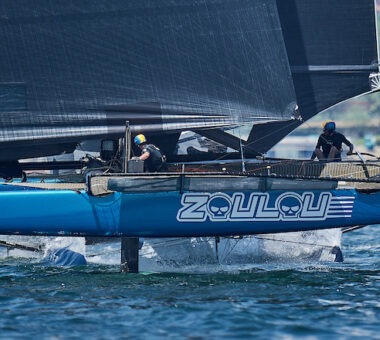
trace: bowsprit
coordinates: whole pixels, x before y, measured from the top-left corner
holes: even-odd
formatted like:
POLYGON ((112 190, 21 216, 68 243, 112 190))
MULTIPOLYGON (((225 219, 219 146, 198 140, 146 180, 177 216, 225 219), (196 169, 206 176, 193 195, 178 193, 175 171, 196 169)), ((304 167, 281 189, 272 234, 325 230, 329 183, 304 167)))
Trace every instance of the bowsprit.
POLYGON ((180 222, 205 222, 207 219, 213 222, 238 221, 322 221, 331 218, 335 218, 340 216, 340 204, 345 204, 344 209, 344 217, 348 217, 352 214, 352 210, 354 205, 354 197, 350 197, 343 200, 336 200, 330 192, 305 192, 301 194, 294 192, 286 192, 281 194, 271 193, 234 193, 230 195, 223 193, 186 193, 182 195, 181 202, 182 206, 177 213, 177 220, 180 222))

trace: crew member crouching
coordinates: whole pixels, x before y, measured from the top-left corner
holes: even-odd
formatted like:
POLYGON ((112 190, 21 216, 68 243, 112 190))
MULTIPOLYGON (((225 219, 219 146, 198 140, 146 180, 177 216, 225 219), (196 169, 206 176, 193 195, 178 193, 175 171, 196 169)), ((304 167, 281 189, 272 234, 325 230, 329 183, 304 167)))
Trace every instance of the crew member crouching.
POLYGON ((146 137, 142 134, 138 134, 134 139, 134 143, 140 148, 141 152, 140 160, 144 161, 144 172, 163 172, 167 171, 166 157, 162 153, 158 147, 152 144, 147 144, 146 137))
POLYGON ((316 147, 312 155, 311 160, 314 160, 317 156, 319 160, 336 161, 341 161, 341 152, 343 151, 342 147, 342 143, 346 144, 349 148, 347 155, 353 155, 353 145, 344 135, 340 133, 335 131, 336 127, 336 123, 332 121, 328 121, 323 123, 322 128, 323 128, 323 132, 319 137, 316 147), (322 151, 319 149, 322 148, 322 151))

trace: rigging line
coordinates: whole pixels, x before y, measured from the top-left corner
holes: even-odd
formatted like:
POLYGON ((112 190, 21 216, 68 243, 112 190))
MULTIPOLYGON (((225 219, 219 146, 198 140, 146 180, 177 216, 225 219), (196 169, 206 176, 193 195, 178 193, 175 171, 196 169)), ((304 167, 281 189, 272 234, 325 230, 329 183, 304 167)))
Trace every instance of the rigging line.
MULTIPOLYGON (((277 167, 281 165, 297 164, 298 162, 298 160, 283 160, 276 163, 269 163, 272 165, 266 165, 263 167, 250 170, 246 171, 249 172, 253 172, 268 169, 268 167, 272 168, 277 167)), ((303 163, 302 164, 306 162, 313 162, 311 161, 303 161, 303 163)))
POLYGON ((342 228, 342 233, 345 233, 356 230, 366 227, 368 225, 358 225, 360 226, 356 226, 350 227, 342 228))
POLYGON ((115 251, 111 251, 102 253, 94 254, 86 255, 86 257, 93 257, 107 255, 120 252, 120 250, 113 250, 115 251))
MULTIPOLYGON (((223 246, 223 251, 219 250, 221 249, 219 247, 218 260, 220 265, 221 263, 220 259, 221 260, 219 256, 219 252, 220 254, 224 254, 228 251, 226 250, 227 246, 227 242, 223 242, 224 248, 223 246)), ((219 242, 222 239, 226 239, 226 240, 230 238, 228 237, 220 237, 219 242)), ((222 260, 223 262, 225 258, 225 255, 222 260)))
MULTIPOLYGON (((269 166, 272 168, 274 168, 281 165, 290 165, 288 164, 300 165, 300 171, 304 169, 305 165, 310 164, 310 165, 314 164, 317 165, 321 164, 319 162, 315 162, 311 160, 303 160, 291 159, 285 160, 285 159, 275 163, 266 163, 271 165, 267 165, 263 167, 250 170, 247 171, 250 172, 267 169, 266 168, 269 166)), ((339 166, 343 165, 354 166, 356 165, 362 167, 362 164, 357 161, 350 161, 348 162, 339 162, 339 166)), ((371 168, 379 168, 380 166, 380 165, 376 164, 369 164, 367 165, 371 168)), ((364 170, 361 170, 356 172, 352 172, 352 174, 357 173, 359 173, 364 170)), ((328 163, 333 164, 333 161, 328 163)))
MULTIPOLYGON (((249 170, 246 172, 250 173, 258 171, 265 170, 269 166, 270 168, 274 168, 283 165, 295 164, 299 163, 295 160, 291 160, 289 161, 283 161, 269 165, 267 165, 264 167, 249 170)), ((334 176, 329 176, 332 178, 338 178, 345 177, 351 175, 358 175, 366 172, 364 171, 366 170, 360 169, 356 171, 352 171, 344 173, 334 176)), ((298 176, 303 169, 306 164, 314 163, 314 161, 310 160, 306 160, 301 163, 301 165, 298 174, 295 176, 298 176)), ((379 166, 375 164, 374 164, 369 167, 375 168, 373 167, 378 168, 379 166)), ((368 169, 371 170, 373 169, 368 169)))
POLYGON ((244 159, 244 155, 243 151, 241 135, 241 126, 239 126, 239 137, 240 149, 242 165, 242 172, 245 173, 246 171, 244 159))
MULTIPOLYGON (((289 127, 290 126, 284 126, 280 128, 279 128, 264 136, 256 140, 246 144, 243 145, 245 146, 249 146, 254 143, 256 143, 268 137, 289 127)), ((228 153, 223 155, 214 160, 216 161, 221 160, 222 160, 227 157, 234 152, 230 152, 228 153)), ((260 155, 262 155, 262 153, 252 148, 253 151, 260 155)), ((199 169, 201 169, 206 165, 201 165, 199 169)))
POLYGON ((305 163, 307 162, 303 161, 302 162, 300 168, 297 175, 301 175, 302 177, 302 174, 300 174, 302 170, 305 170, 305 163))
MULTIPOLYGON (((360 171, 355 171, 351 172, 343 173, 339 175, 333 176, 329 176, 332 178, 336 178, 347 177, 351 175, 352 177, 352 175, 356 175, 364 173, 365 176, 366 171, 364 170, 358 170, 360 171)), ((370 177, 372 177, 371 175, 370 177)))
POLYGON ((320 245, 311 243, 303 242, 293 241, 285 240, 273 239, 264 237, 254 236, 258 239, 273 241, 276 241, 286 243, 298 244, 314 246, 320 247, 333 248, 336 246, 326 245, 320 245))
MULTIPOLYGON (((258 139, 251 142, 245 144, 244 146, 249 146, 254 143, 256 143, 260 141, 265 138, 266 138, 270 136, 287 128, 292 125, 293 121, 293 120, 289 121, 291 122, 290 124, 274 130, 270 133, 258 139)), ((294 123, 299 122, 295 120, 294 120, 294 123)), ((261 154, 263 153, 259 152, 257 153, 261 154)), ((258 152, 255 150, 254 150, 254 151, 258 152)))
POLYGON ((222 261, 224 261, 232 252, 235 248, 239 242, 240 241, 243 239, 241 238, 237 239, 233 239, 236 240, 235 244, 231 247, 228 253, 224 256, 222 261))
MULTIPOLYGON (((286 128, 288 128, 288 126, 283 126, 285 127, 281 127, 262 137, 256 140, 249 143, 245 143, 244 146, 249 146, 262 140, 267 137, 272 135, 285 129, 286 128)), ((223 155, 214 160, 216 161, 221 160, 223 159, 234 152, 230 152, 228 153, 223 155)), ((260 152, 252 148, 253 151, 260 155, 262 155, 262 152, 260 152)), ((247 124, 243 124, 239 125, 239 127, 242 125, 252 125, 248 123, 247 124)), ((205 166, 203 165, 199 168, 203 168, 205 166)))
MULTIPOLYGON (((376 156, 375 154, 364 152, 363 152, 360 154, 365 155, 376 158, 378 161, 380 158, 380 157, 376 156)), ((354 154, 356 154, 355 152, 354 154)))
POLYGON ((8 249, 13 249, 24 250, 34 252, 43 252, 43 249, 39 247, 26 246, 21 244, 14 243, 10 243, 5 241, 0 241, 0 247, 4 247, 8 249))
POLYGON ((341 177, 335 177, 325 176, 321 177, 311 176, 305 176, 283 175, 270 175, 254 174, 253 176, 248 174, 248 176, 253 177, 269 178, 284 179, 300 179, 309 180, 330 181, 344 181, 358 183, 380 183, 380 181, 376 179, 368 178, 363 179, 359 178, 341 177))
MULTIPOLYGON (((283 160, 276 163, 271 163, 271 165, 268 165, 268 164, 263 167, 250 170, 246 171, 249 173, 252 173, 258 171, 268 169, 268 167, 273 168, 284 165, 288 165, 295 164, 299 163, 299 160, 294 160, 291 159, 287 160, 283 160)), ((303 166, 306 164, 304 163, 312 163, 315 161, 309 160, 303 160, 301 164, 301 167, 299 171, 301 171, 303 166)))

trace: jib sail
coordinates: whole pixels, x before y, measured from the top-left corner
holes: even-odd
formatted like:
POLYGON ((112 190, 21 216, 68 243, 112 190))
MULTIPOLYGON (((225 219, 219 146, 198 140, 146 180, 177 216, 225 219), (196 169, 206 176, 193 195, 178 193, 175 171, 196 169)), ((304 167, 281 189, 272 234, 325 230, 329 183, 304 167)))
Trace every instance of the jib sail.
POLYGON ((370 79, 372 73, 379 73, 378 62, 375 5, 374 0, 289 0, 285 1, 277 0, 281 24, 288 56, 300 114, 303 120, 273 122, 255 125, 252 130, 248 142, 251 149, 259 153, 265 152, 305 121, 320 112, 342 101, 373 90, 370 79))

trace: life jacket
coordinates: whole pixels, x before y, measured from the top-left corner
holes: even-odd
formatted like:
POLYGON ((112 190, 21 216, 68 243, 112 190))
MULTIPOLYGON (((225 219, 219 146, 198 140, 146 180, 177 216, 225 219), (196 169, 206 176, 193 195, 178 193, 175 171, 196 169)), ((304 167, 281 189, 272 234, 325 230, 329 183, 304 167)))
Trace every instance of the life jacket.
POLYGON ((150 155, 148 159, 146 159, 144 165, 145 171, 154 172, 167 171, 166 161, 166 157, 162 154, 161 150, 156 146, 152 144, 146 144, 142 150, 142 153, 149 152, 150 155))

